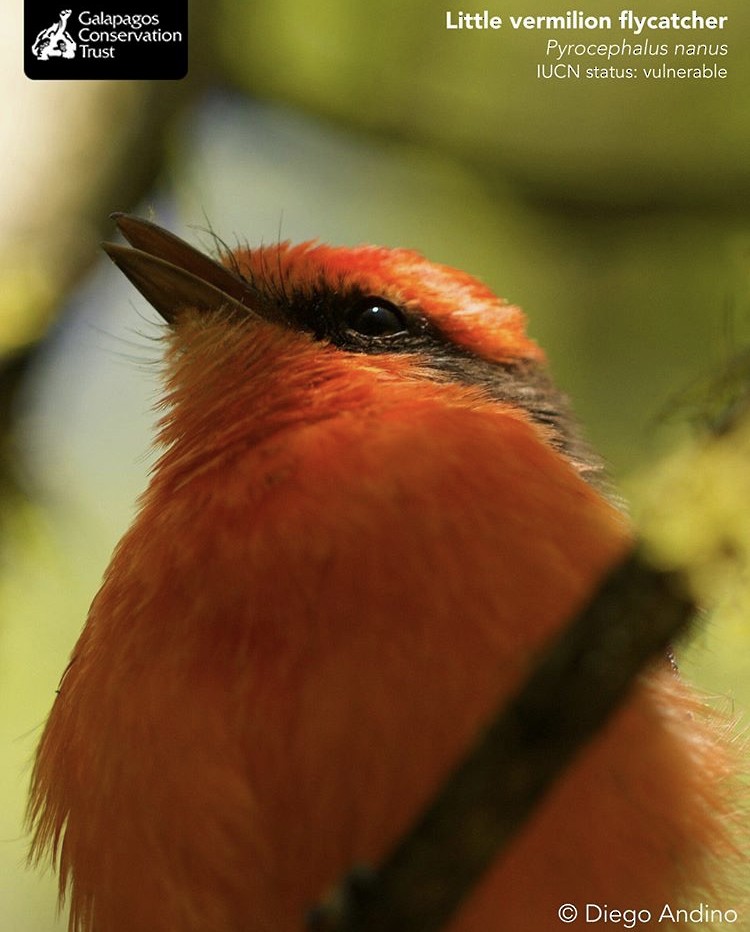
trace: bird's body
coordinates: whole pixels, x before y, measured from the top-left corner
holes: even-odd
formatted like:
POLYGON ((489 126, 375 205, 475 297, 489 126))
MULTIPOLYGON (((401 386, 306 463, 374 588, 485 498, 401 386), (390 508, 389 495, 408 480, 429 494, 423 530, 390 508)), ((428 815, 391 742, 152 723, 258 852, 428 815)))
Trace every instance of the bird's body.
MULTIPOLYGON (((523 334, 522 316, 472 280, 402 251, 282 246, 235 254, 230 264, 262 315, 186 306, 171 321, 163 453, 134 525, 118 546, 53 708, 36 761, 32 800, 37 853, 52 844, 60 859, 62 885, 72 884, 72 924, 86 932, 293 932, 304 929, 304 913, 356 863, 377 864, 409 827, 495 709, 522 680, 541 645, 570 618, 631 544, 627 520, 589 482, 580 441, 567 427, 559 400, 543 376, 541 353, 523 334)), ((628 702, 558 782, 503 860, 491 869, 449 927, 450 932, 539 932, 558 928, 557 906, 585 902, 652 910, 711 892, 703 882, 731 851, 732 755, 717 724, 665 662, 642 679, 628 702)))

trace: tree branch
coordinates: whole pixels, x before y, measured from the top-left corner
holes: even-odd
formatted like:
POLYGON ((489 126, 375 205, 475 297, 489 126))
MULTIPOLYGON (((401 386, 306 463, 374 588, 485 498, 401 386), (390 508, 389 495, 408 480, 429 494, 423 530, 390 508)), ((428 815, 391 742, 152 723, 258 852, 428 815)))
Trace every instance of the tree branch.
POLYGON ((589 603, 543 653, 518 693, 506 704, 421 818, 375 873, 354 870, 330 900, 312 911, 307 927, 315 932, 436 932, 443 927, 489 866, 496 860, 576 754, 597 733, 621 703, 648 662, 668 652, 669 645, 688 625, 697 611, 679 574, 654 569, 637 549, 607 577, 589 603))

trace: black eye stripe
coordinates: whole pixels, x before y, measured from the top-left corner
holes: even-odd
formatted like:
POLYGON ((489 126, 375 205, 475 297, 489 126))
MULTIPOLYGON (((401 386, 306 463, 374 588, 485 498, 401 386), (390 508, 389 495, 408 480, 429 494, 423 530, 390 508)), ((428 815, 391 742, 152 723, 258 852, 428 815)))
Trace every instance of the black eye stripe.
POLYGON ((385 297, 349 288, 334 289, 321 287, 312 292, 295 291, 287 295, 285 300, 279 300, 280 309, 288 318, 290 325, 310 333, 315 339, 329 342, 336 346, 358 352, 408 351, 407 346, 411 338, 424 335, 432 329, 426 319, 418 312, 407 310, 385 297))
POLYGON ((533 360, 521 358, 494 361, 482 358, 468 348, 455 343, 417 308, 404 308, 383 297, 348 287, 343 282, 333 288, 323 282, 318 289, 277 291, 271 296, 292 327, 308 333, 314 338, 349 353, 410 355, 416 360, 421 378, 455 382, 480 388, 496 401, 514 405, 526 411, 532 419, 549 431, 548 442, 571 460, 585 479, 609 495, 601 463, 583 440, 577 428, 566 399, 553 384, 543 365, 533 360))

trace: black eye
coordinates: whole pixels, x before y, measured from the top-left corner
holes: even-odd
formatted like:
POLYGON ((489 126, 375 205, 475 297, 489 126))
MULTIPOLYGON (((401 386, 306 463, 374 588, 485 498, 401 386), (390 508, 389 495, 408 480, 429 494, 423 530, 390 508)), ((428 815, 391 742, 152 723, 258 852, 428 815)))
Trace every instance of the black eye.
POLYGON ((349 315, 347 321, 347 325, 350 330, 362 335, 374 337, 387 336, 407 331, 406 321, 401 311, 388 301, 377 297, 368 297, 359 302, 349 315))

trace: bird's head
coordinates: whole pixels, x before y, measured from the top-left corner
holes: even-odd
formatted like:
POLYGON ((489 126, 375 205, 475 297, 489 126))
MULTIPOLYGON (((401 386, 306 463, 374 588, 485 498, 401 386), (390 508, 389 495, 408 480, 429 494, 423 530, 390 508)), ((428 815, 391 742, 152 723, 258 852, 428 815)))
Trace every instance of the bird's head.
POLYGON ((549 379, 542 350, 526 335, 523 311, 498 298, 490 289, 466 273, 431 262, 412 250, 367 246, 335 248, 314 242, 225 251, 218 262, 155 224, 118 213, 116 223, 131 247, 106 243, 104 249, 170 326, 170 393, 167 400, 173 410, 180 408, 180 428, 168 416, 163 438, 170 445, 180 436, 259 439, 298 419, 313 421, 351 411, 371 411, 422 394, 440 394, 448 404, 501 404, 536 423, 546 441, 569 458, 585 478, 594 478, 601 468, 580 437, 566 400, 549 379), (229 398, 242 399, 245 418, 237 418, 238 405, 227 405, 229 398))

